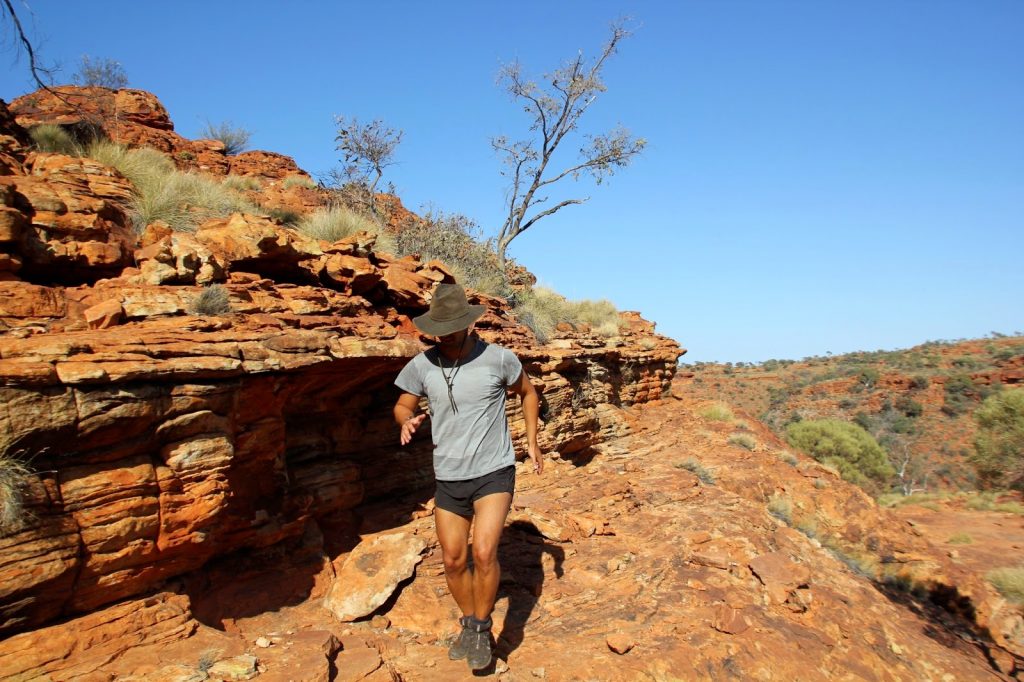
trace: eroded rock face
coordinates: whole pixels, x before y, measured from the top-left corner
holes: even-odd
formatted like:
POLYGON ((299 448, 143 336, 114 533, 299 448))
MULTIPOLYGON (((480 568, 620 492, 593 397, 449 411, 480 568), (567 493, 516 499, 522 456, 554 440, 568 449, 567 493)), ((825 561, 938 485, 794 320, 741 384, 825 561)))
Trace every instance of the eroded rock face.
MULTIPOLYGON (((424 346, 410 318, 426 310, 435 284, 453 279, 443 265, 377 254, 372 237, 361 233, 335 244, 314 241, 269 219, 239 214, 202 224, 194 234, 176 234, 158 223, 136 236, 127 217, 133 189, 117 172, 87 159, 26 152, 23 130, 12 126, 0 144, 0 327, 0 439, 5 453, 29 460, 35 473, 20 483, 25 512, 0 533, 0 655, 4 674, 65 676, 99 669, 120 653, 69 635, 64 645, 46 625, 69 616, 104 641, 160 638, 166 621, 170 638, 187 638, 196 630, 186 603, 174 596, 153 596, 171 577, 191 575, 240 550, 270 551, 321 526, 340 538, 357 526, 363 510, 381 500, 423 495, 432 480, 429 431, 424 428, 410 447, 400 448, 390 413, 397 393, 391 383, 401 366, 424 346), (198 296, 213 283, 223 287, 228 312, 201 310, 198 296), (74 659, 61 668, 52 646, 74 659), (21 655, 37 647, 40 660, 21 655)), ((481 336, 517 351, 547 401, 542 442, 552 453, 585 458, 602 437, 629 432, 632 419, 619 408, 659 399, 669 385, 680 348, 637 317, 629 319, 614 343, 576 331, 541 349, 530 331, 515 321, 503 300, 473 295, 488 310, 477 326, 481 336)), ((70 109, 45 94, 19 99, 11 108, 23 125, 53 121, 70 126, 97 122, 117 141, 147 144, 218 173, 217 144, 180 140, 160 103, 146 92, 65 89, 78 106, 70 109)), ((287 157, 253 152, 234 160, 235 169, 274 184, 302 174, 287 157)), ((380 655, 346 654, 371 672, 381 665, 380 655)), ((244 649, 224 651, 225 666, 250 662, 244 649)), ((327 637, 318 656, 328 663, 339 652, 327 637)), ((516 406, 512 415, 514 435, 521 442, 524 424, 516 406)), ((171 677, 182 672, 177 663, 159 669, 171 677)))

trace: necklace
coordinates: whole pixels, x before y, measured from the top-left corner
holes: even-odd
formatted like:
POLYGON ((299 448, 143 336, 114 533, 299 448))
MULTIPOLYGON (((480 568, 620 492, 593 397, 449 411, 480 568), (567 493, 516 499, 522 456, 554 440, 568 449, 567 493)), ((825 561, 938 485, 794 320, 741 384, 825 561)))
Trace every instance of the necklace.
POLYGON ((461 362, 466 339, 468 339, 468 334, 460 346, 459 355, 454 362, 449 373, 445 374, 445 369, 442 362, 443 354, 438 350, 438 364, 447 387, 448 396, 453 412, 458 412, 458 407, 454 398, 453 390, 454 380, 461 366, 461 362))

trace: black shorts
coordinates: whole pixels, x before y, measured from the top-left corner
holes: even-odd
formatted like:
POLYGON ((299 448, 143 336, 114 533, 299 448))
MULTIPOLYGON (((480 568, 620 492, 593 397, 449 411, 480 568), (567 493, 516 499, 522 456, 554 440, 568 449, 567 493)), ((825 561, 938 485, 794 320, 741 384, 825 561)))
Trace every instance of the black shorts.
POLYGON ((509 466, 473 479, 454 481, 436 481, 435 506, 442 509, 467 517, 473 515, 474 511, 473 503, 484 496, 497 493, 506 493, 513 494, 515 485, 515 465, 509 466))

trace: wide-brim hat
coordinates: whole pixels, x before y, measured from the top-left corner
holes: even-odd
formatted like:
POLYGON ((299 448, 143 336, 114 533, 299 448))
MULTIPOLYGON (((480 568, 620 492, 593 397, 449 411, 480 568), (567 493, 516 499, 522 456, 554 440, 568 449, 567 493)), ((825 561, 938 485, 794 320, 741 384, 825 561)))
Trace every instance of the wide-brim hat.
POLYGON ((484 305, 468 303, 464 289, 461 285, 448 283, 439 283, 434 291, 428 312, 413 319, 413 323, 425 334, 433 336, 444 336, 466 329, 482 316, 486 309, 484 305))

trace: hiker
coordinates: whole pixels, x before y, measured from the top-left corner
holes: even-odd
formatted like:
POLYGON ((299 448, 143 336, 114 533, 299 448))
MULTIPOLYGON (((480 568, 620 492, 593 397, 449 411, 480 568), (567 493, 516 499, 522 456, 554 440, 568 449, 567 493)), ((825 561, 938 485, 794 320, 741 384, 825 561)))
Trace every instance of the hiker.
POLYGON ((413 357, 394 381, 402 392, 394 408, 394 418, 401 428, 400 443, 406 446, 427 415, 417 413, 421 396, 428 399, 434 448, 433 461, 436 483, 434 516, 448 587, 462 612, 460 635, 448 652, 452 660, 466 659, 471 670, 486 668, 492 660, 491 618, 500 578, 497 550, 505 521, 511 505, 515 481, 515 455, 504 408, 508 389, 522 397, 529 453, 535 473, 542 473, 543 463, 537 440, 539 398, 515 354, 500 346, 488 344, 472 333, 472 325, 485 311, 484 305, 470 305, 460 284, 437 284, 428 312, 412 320, 424 334, 438 338, 434 347, 413 357), (473 571, 468 568, 468 539, 473 524, 473 571))

